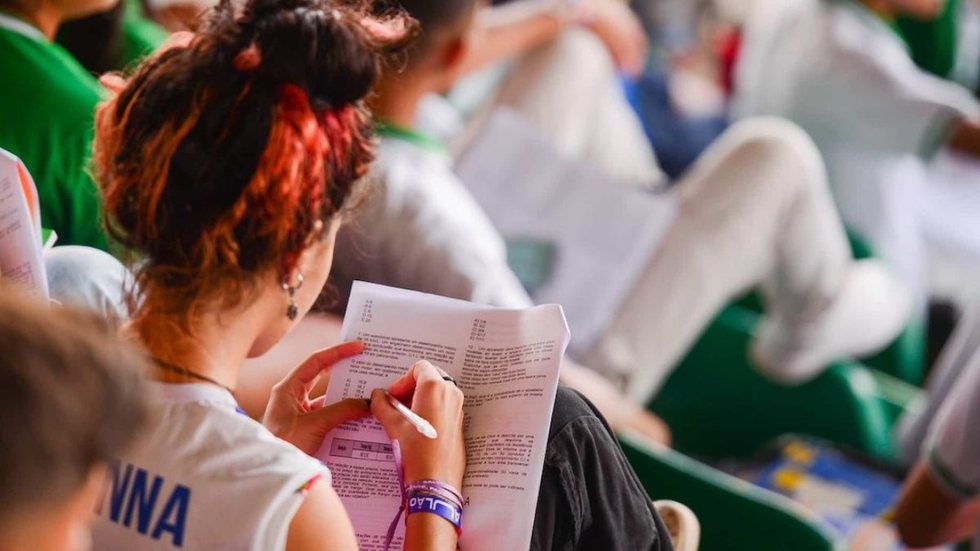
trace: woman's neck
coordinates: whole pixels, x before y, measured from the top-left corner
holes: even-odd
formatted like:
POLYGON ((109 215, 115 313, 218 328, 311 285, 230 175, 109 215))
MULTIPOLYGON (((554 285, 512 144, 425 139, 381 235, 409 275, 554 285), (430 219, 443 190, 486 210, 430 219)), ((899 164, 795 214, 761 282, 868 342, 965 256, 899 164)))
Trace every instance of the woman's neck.
POLYGON ((1 8, 2 10, 18 18, 22 19, 38 29, 47 39, 53 41, 64 18, 63 14, 54 7, 47 3, 42 3, 35 9, 30 11, 22 10, 13 6, 1 8))
POLYGON ((256 316, 247 309, 237 311, 206 313, 195 319, 183 322, 175 316, 160 314, 151 314, 132 324, 127 330, 131 337, 140 342, 149 355, 160 363, 192 372, 202 378, 179 374, 175 371, 156 367, 151 372, 151 377, 156 380, 169 383, 199 383, 205 378, 230 389, 236 388, 241 369, 260 332, 261 325, 256 316))
POLYGON ((403 78, 403 75, 387 75, 381 78, 375 89, 375 94, 369 101, 369 107, 376 120, 382 120, 390 124, 406 128, 414 128, 417 108, 421 99, 427 92, 424 86, 415 85, 419 81, 409 78, 403 78))

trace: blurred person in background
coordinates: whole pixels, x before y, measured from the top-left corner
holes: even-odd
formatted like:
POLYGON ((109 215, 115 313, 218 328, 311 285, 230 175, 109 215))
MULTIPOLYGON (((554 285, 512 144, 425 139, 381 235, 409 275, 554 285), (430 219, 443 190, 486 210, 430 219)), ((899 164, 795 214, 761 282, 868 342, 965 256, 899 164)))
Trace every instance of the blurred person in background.
POLYGON ((957 378, 931 429, 922 454, 906 480, 895 511, 895 520, 903 541, 910 547, 923 548, 955 543, 972 539, 974 551, 980 550, 978 531, 980 524, 980 356, 974 352, 957 378))
MULTIPOLYGON (((625 390, 632 401, 608 391, 609 400, 593 399, 613 423, 641 419, 634 411, 654 394, 697 335, 724 304, 748 288, 763 283, 769 292, 769 313, 753 344, 755 359, 766 375, 788 382, 801 382, 818 374, 831 360, 886 345, 904 325, 909 311, 904 288, 877 262, 853 262, 826 186, 822 163, 810 140, 794 126, 779 120, 747 121, 730 130, 670 193, 681 211, 635 285, 596 344, 580 358, 625 390)), ((397 3, 420 21, 423 29, 403 64, 399 59, 383 76, 371 106, 383 137, 374 168, 381 186, 353 216, 353 223, 339 235, 334 280, 343 298, 353 280, 363 280, 504 307, 526 307, 532 301, 507 264, 504 241, 453 170, 451 158, 438 138, 421 130, 414 122, 422 99, 453 84, 468 59, 467 50, 478 35, 477 8, 472 0, 403 0, 397 3)), ((594 378, 578 389, 595 393, 604 386, 594 378)), ((566 366, 565 383, 573 384, 573 366, 566 366)), ((595 270, 615 270, 616 266, 596 266, 595 270)))
POLYGON ((37 184, 43 224, 59 234, 59 243, 85 245, 106 249, 107 241, 101 226, 101 203, 95 186, 88 172, 96 106, 103 96, 103 89, 93 76, 66 50, 53 41, 63 22, 105 12, 115 7, 118 0, 0 0, 0 72, 4 84, 0 89, 0 146, 16 155, 24 162, 37 184))
POLYGON ((757 5, 747 27, 742 57, 739 63, 734 111, 737 117, 768 115, 783 116, 799 124, 814 139, 826 161, 833 194, 844 221, 872 245, 874 250, 899 270, 924 304, 924 246, 917 207, 928 179, 927 162, 944 147, 971 155, 980 155, 980 106, 968 90, 924 71, 914 64, 907 47, 892 25, 898 16, 928 20, 938 17, 946 3, 942 0, 790 0, 757 5))
POLYGON ((0 519, 0 548, 9 551, 86 551, 91 548, 91 524, 106 481, 109 464, 128 449, 135 439, 145 417, 140 369, 142 360, 89 314, 43 306, 9 288, 0 288, 0 399, 0 519))
POLYGON ((109 71, 126 69, 152 52, 163 43, 169 33, 146 17, 143 5, 140 0, 123 0, 110 10, 67 22, 59 28, 56 41, 64 47, 91 73, 98 75, 109 71))

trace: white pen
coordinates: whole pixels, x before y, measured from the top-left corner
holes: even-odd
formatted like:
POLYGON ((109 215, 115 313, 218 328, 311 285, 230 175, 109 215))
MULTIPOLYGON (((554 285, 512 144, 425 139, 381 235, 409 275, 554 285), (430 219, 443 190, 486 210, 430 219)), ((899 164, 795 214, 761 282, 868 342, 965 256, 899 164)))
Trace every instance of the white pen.
POLYGON ((421 434, 431 439, 436 439, 438 435, 436 429, 427 420, 423 418, 399 401, 387 391, 384 392, 390 404, 412 424, 417 430, 421 434))

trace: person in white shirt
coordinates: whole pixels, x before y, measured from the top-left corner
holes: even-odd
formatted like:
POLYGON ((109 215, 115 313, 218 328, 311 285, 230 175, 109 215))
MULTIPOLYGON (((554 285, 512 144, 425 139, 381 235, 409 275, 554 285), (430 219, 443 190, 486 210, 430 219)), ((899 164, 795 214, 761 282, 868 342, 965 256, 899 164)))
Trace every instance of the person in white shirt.
MULTIPOLYGON (((358 548, 354 530, 325 466, 311 457, 329 430, 343 422, 372 413, 401 445, 406 483, 431 479, 459 489, 465 467, 462 439, 462 393, 428 362, 419 362, 388 390, 436 427, 437 439, 423 438, 376 389, 371 402, 356 398, 329 405, 312 393, 315 384, 336 361, 360 353, 363 343, 345 343, 312 355, 273 389, 261 424, 240 412, 233 393, 246 357, 259 356, 279 341, 312 306, 328 277, 342 208, 373 157, 372 126, 360 103, 374 82, 381 48, 398 40, 409 24, 403 19, 374 20, 354 8, 313 0, 250 0, 240 9, 227 1, 214 10, 203 32, 175 38, 171 46, 141 66, 127 81, 115 76, 104 81, 115 93, 97 112, 94 162, 112 236, 137 255, 132 314, 124 332, 149 355, 148 429, 133 448, 115 458, 93 532, 96 549, 248 549, 257 551, 358 548)), ((404 549, 456 549, 457 527, 435 514, 408 514, 404 549)))
MULTIPOLYGON (((777 379, 796 383, 814 376, 831 360, 881 347, 897 334, 907 318, 910 305, 904 290, 879 264, 852 262, 842 226, 832 207, 818 153, 802 132, 785 122, 768 120, 743 123, 728 133, 672 191, 681 213, 602 338, 582 360, 625 388, 634 402, 641 404, 657 390, 674 365, 717 311, 738 293, 763 283, 771 296, 769 314, 752 347, 761 369, 777 379)), ((362 279, 504 306, 525 306, 531 301, 507 266, 504 242, 453 172, 450 158, 434 140, 411 129, 421 97, 448 87, 456 78, 469 43, 474 4, 468 0, 439 3, 443 10, 423 11, 423 1, 404 0, 400 3, 429 30, 415 46, 405 71, 391 70, 382 80, 372 109, 381 120, 382 145, 375 169, 381 187, 369 196, 340 238, 337 273, 341 296, 350 280, 362 279)), ((580 389, 587 394, 600 386, 592 379, 580 389)), ((630 404, 618 397, 598 404, 630 404)), ((615 270, 616 266, 595 266, 596 270, 615 270)))
POLYGON ((913 468, 906 481, 896 507, 895 520, 903 540, 909 547, 924 548, 975 538, 972 549, 980 550, 978 531, 980 524, 980 354, 974 353, 959 375, 931 428, 922 457, 913 468))
POLYGON ((949 147, 973 154, 980 152, 979 104, 966 89, 922 71, 913 63, 906 46, 889 22, 899 14, 924 19, 939 15, 945 2, 939 0, 789 0, 782 2, 760 2, 747 24, 743 54, 738 66, 734 110, 736 117, 767 115, 784 117, 800 125, 815 141, 826 162, 833 194, 843 219, 897 269, 917 293, 922 294, 923 245, 916 208, 926 177, 926 161, 941 148, 949 147))

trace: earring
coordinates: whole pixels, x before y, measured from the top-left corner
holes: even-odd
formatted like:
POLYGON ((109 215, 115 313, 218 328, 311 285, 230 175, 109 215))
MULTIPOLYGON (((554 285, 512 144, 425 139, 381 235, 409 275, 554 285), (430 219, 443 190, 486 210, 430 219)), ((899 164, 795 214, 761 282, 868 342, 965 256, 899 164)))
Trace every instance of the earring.
POLYGON ((282 280, 282 289, 289 295, 289 302, 286 313, 289 320, 294 321, 298 315, 298 308, 295 299, 295 292, 302 287, 304 280, 302 273, 296 272, 296 285, 292 286, 289 284, 288 275, 282 280))

